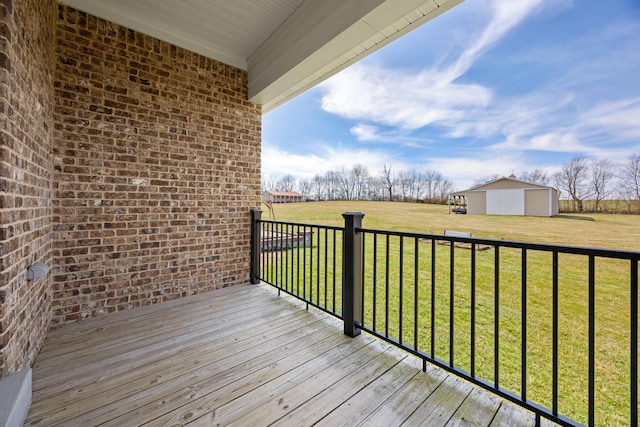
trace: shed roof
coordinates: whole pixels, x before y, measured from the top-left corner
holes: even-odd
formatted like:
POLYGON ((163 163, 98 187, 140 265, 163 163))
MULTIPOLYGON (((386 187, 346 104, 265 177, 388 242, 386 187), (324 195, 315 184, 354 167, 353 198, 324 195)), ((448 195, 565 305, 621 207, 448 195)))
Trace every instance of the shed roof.
POLYGON ((451 195, 463 195, 463 193, 485 191, 494 184, 502 181, 507 181, 522 184, 517 187, 524 188, 554 189, 553 187, 519 180, 511 178, 506 177, 502 177, 470 188, 465 190, 453 192, 452 191, 451 195))
POLYGON ((268 190, 262 193, 265 194, 270 194, 276 196, 286 196, 299 197, 303 197, 302 193, 291 191, 282 191, 268 190))

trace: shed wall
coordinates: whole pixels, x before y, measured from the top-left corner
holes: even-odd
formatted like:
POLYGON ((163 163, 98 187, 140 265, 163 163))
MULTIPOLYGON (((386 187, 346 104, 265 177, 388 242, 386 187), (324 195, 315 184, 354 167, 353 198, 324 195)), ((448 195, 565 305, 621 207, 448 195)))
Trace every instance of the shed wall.
POLYGON ((468 202, 467 209, 467 214, 527 215, 534 216, 549 216, 558 215, 559 210, 558 191, 550 187, 504 178, 494 182, 452 194, 465 196, 468 202))
POLYGON ((525 215, 530 216, 537 216, 546 217, 550 216, 550 189, 544 190, 529 190, 525 191, 525 215))
POLYGON ((559 194, 557 190, 556 189, 552 189, 552 214, 555 216, 559 215, 559 194))
POLYGON ((482 215, 486 214, 486 192, 470 192, 464 194, 467 198, 467 214, 477 214, 482 215))

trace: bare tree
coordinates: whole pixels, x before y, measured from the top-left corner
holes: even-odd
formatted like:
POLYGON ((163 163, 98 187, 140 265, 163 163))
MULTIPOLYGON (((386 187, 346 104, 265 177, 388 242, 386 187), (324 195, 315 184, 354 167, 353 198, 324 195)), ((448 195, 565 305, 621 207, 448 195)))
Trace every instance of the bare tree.
POLYGON ((272 176, 268 175, 262 175, 261 183, 262 191, 262 192, 272 190, 276 190, 278 186, 278 181, 277 177, 272 176))
POLYGON ((277 184, 277 189, 280 191, 285 191, 290 192, 294 191, 294 190, 296 186, 296 180, 294 176, 289 174, 290 175, 286 175, 279 180, 277 184))
POLYGON ((611 193, 611 183, 615 176, 613 169, 609 160, 604 159, 602 160, 593 160, 591 164, 591 184, 594 201, 594 211, 599 211, 601 201, 608 198, 611 193))
POLYGON ((339 192, 339 181, 340 183, 339 173, 336 171, 328 171, 325 176, 326 186, 326 192, 328 200, 335 200, 340 197, 339 192))
POLYGON ((427 187, 425 174, 416 171, 415 173, 416 177, 416 181, 414 186, 412 190, 411 197, 414 200, 423 200, 426 192, 426 187, 427 187))
POLYGON ((588 165, 585 157, 580 155, 575 157, 568 163, 563 165, 562 169, 553 176, 556 186, 559 190, 566 191, 573 202, 574 210, 580 212, 584 212, 583 203, 584 200, 592 196, 591 188, 588 177, 589 177, 588 165))
POLYGON ((413 169, 408 171, 402 171, 397 174, 397 181, 399 185, 403 201, 409 200, 412 190, 412 189, 416 184, 416 173, 413 169))
POLYGON ((354 191, 354 185, 352 179, 351 171, 343 166, 336 174, 337 178, 338 190, 339 197, 345 200, 352 200, 354 191))
POLYGON ((381 176, 372 176, 369 180, 369 197, 367 197, 371 200, 376 200, 378 201, 387 199, 387 189, 385 179, 381 176))
POLYGON ((383 184, 385 188, 388 192, 388 200, 393 201, 393 190, 396 184, 397 180, 396 175, 392 172, 392 167, 385 164, 381 175, 381 179, 383 184))
POLYGON ((365 199, 368 192, 367 187, 369 179, 369 174, 368 169, 364 166, 360 164, 355 164, 352 168, 350 172, 350 180, 352 184, 353 193, 352 195, 354 200, 361 200, 365 199))
POLYGON ((441 177, 437 184, 435 188, 435 197, 434 202, 442 204, 446 203, 448 199, 449 194, 454 191, 455 187, 452 182, 448 180, 441 177))
POLYGON ((291 175, 286 175, 280 179, 267 176, 262 177, 262 187, 282 191, 293 191, 297 189, 305 198, 319 200, 372 200, 401 199, 405 201, 425 199, 432 203, 441 203, 447 199, 448 193, 452 191, 454 187, 451 182, 443 178, 439 172, 432 170, 428 170, 424 173, 420 173, 413 169, 399 172, 393 171, 390 166, 385 165, 383 171, 376 176, 371 176, 366 166, 357 164, 350 168, 342 167, 338 170, 331 170, 322 175, 317 175, 310 179, 297 179, 291 175))
POLYGON ((312 198, 311 197, 313 186, 313 182, 309 179, 300 179, 298 182, 298 191, 303 195, 304 199, 312 198))
POLYGON ((638 212, 640 215, 640 153, 635 153, 630 156, 628 160, 624 165, 619 175, 620 182, 619 183, 619 192, 624 200, 628 201, 629 210, 631 210, 631 204, 635 201, 638 206, 638 212))
POLYGON ((546 186, 550 184, 551 180, 547 173, 540 169, 537 168, 532 171, 523 171, 519 179, 523 181, 535 184, 544 185, 546 186))
POLYGON ((427 170, 423 175, 425 195, 425 199, 430 203, 434 203, 437 198, 437 190, 440 184, 443 179, 442 175, 438 171, 432 170, 427 170))
POLYGON ((312 194, 314 199, 318 201, 323 200, 326 196, 327 181, 326 176, 315 175, 312 180, 312 194))

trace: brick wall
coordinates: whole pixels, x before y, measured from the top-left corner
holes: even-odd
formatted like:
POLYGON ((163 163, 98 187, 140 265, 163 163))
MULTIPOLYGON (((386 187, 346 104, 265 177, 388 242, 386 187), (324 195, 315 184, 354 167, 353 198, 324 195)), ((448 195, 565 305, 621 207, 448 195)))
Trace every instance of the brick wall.
POLYGON ((0 375, 28 368, 37 355, 48 329, 51 313, 51 275, 35 281, 27 281, 27 268, 36 261, 51 265, 51 174, 52 112, 53 98, 52 85, 56 3, 52 0, 1 0, 0 5, 0 268, 0 375))
POLYGON ((149 304, 247 281, 249 277, 250 210, 260 205, 260 160, 261 106, 246 101, 246 72, 60 5, 55 56, 55 123, 53 155, 53 185, 54 261, 53 322, 59 323, 149 304))

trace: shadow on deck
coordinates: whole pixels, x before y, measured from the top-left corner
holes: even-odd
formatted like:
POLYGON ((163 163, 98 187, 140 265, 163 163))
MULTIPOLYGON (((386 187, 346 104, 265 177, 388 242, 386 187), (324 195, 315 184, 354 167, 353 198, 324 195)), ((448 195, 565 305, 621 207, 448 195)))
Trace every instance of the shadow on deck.
POLYGON ((343 335, 341 322, 322 313, 305 310, 304 305, 263 285, 240 285, 64 326, 51 332, 33 368, 33 402, 25 425, 118 425, 252 425, 352 425, 507 426, 535 425, 533 415, 434 367, 422 372, 421 361, 366 334, 353 339, 343 335))

